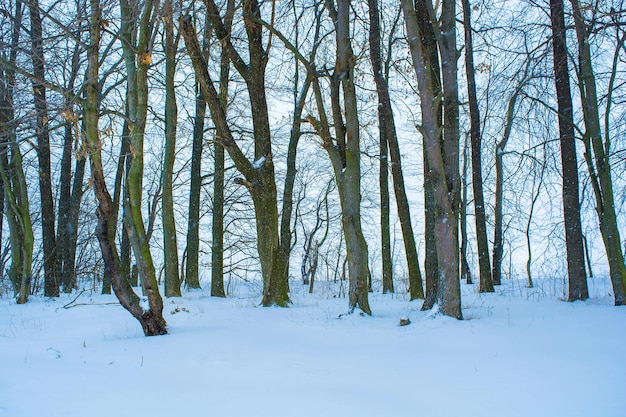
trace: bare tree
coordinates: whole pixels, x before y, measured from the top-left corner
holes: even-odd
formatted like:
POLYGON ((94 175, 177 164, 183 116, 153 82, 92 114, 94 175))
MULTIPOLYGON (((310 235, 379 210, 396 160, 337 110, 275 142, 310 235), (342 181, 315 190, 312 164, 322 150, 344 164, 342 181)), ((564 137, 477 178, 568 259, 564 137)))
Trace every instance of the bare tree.
POLYGON ((553 47, 554 67, 554 74, 556 86, 559 121, 559 131, 563 180, 562 192, 563 196, 563 206, 566 242, 566 250, 569 282, 568 301, 583 300, 588 298, 588 293, 585 270, 580 211, 578 173, 573 118, 573 107, 569 82, 568 61, 568 55, 566 41, 566 29, 564 19, 563 0, 550 0, 550 10, 553 47))
POLYGON ((626 270, 615 208, 610 160, 610 143, 602 138, 595 77, 593 69, 589 35, 593 27, 587 23, 578 0, 570 0, 572 5, 578 45, 579 86, 586 131, 582 138, 585 146, 585 151, 584 155, 596 201, 596 210, 609 265, 610 275, 614 293, 615 305, 624 305, 626 301, 626 270))
POLYGON ((444 0, 441 4, 441 16, 438 18, 431 2, 422 0, 403 0, 403 8, 408 40, 419 89, 422 121, 420 128, 423 138, 428 169, 427 174, 433 186, 433 194, 435 206, 435 217, 434 232, 439 272, 439 280, 437 290, 437 300, 440 310, 443 314, 462 319, 460 288, 458 227, 460 189, 458 100, 456 32, 456 5, 454 1, 444 0), (439 123, 436 109, 441 101, 444 109, 443 124, 439 123), (436 79, 441 79, 442 90, 440 96, 436 90, 436 79), (434 36, 435 44, 428 38, 429 33, 434 36), (434 72, 441 67, 441 74, 434 72), (441 55, 441 64, 437 61, 441 55))
MULTIPOLYGON (((387 58, 383 65, 380 46, 381 40, 378 0, 369 0, 370 28, 369 36, 370 50, 370 56, 379 102, 379 124, 381 155, 381 184, 386 181, 387 171, 384 167, 387 161, 387 147, 391 158, 391 169, 399 219, 402 231, 409 276, 410 299, 419 299, 424 298, 423 284, 418 259, 407 194, 405 189, 400 150, 398 142, 388 85, 391 56, 391 47, 393 36, 401 15, 401 10, 396 14, 391 30, 388 35, 390 40, 388 45, 387 58)), ((390 278, 385 286, 385 273, 383 273, 383 293, 386 289, 393 292, 393 282, 390 278)), ((381 185, 381 199, 389 192, 384 189, 385 185, 381 185)), ((389 204, 381 200, 381 207, 389 204)))
POLYGON ((479 266, 479 292, 494 292, 489 256, 485 207, 483 191, 482 164, 482 142, 480 112, 478 104, 477 91, 475 76, 473 43, 472 36, 471 11, 469 0, 462 0, 464 21, 465 43, 465 59, 470 115, 470 123, 472 171, 472 180, 474 199, 475 219, 479 266))
POLYGON ((230 60, 237 71, 244 78, 248 90, 253 123, 254 149, 254 161, 249 161, 235 140, 227 119, 226 112, 209 74, 206 61, 202 56, 196 34, 189 17, 182 17, 181 22, 181 30, 190 56, 216 127, 218 140, 227 151, 239 171, 245 177, 236 181, 248 189, 254 201, 257 232, 257 245, 264 283, 263 306, 275 305, 285 306, 289 303, 288 288, 287 262, 280 248, 280 239, 278 221, 277 196, 265 84, 265 70, 268 58, 268 52, 263 43, 263 27, 260 21, 260 5, 254 0, 248 0, 243 3, 243 22, 246 29, 249 63, 245 62, 231 41, 229 32, 226 28, 217 6, 212 0, 206 0, 205 3, 217 37, 226 49, 230 60))
POLYGON ((121 264, 115 241, 116 222, 113 201, 107 187, 102 161, 102 146, 98 127, 99 115, 98 109, 99 97, 99 49, 101 34, 101 12, 99 0, 90 0, 90 42, 88 50, 88 63, 84 86, 85 96, 83 107, 83 114, 85 126, 84 136, 85 146, 90 157, 93 188, 99 203, 98 210, 98 224, 96 232, 99 242, 105 266, 111 277, 112 286, 122 306, 128 310, 140 323, 146 336, 162 335, 167 333, 166 323, 162 313, 162 304, 159 297, 155 302, 154 291, 148 292, 148 298, 150 305, 150 309, 146 310, 142 307, 140 298, 136 295, 129 283, 122 275, 121 264))
POLYGON ((162 178, 162 188, 163 192, 162 199, 163 245, 163 250, 165 274, 165 297, 181 296, 181 282, 178 269, 178 251, 173 193, 173 173, 175 160, 178 110, 175 89, 176 53, 178 41, 174 31, 173 0, 165 0, 163 7, 163 13, 165 25, 165 73, 166 83, 165 88, 166 92, 165 101, 165 145, 162 178))

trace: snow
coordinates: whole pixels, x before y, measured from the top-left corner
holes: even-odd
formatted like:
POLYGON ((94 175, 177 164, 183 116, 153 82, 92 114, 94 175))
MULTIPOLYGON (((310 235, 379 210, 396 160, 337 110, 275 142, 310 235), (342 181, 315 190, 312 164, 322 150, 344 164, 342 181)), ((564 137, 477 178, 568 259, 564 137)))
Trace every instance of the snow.
POLYGON ((255 161, 254 160, 253 167, 258 170, 262 168, 266 160, 266 156, 263 156, 261 157, 255 161))
POLYGON ((227 299, 211 298, 204 290, 164 301, 170 335, 144 338, 138 323, 112 297, 85 292, 66 308, 77 294, 53 300, 34 296, 27 305, 18 305, 6 296, 0 299, 0 417, 200 416, 362 416, 566 416, 624 416, 623 377, 626 373, 626 307, 613 307, 607 280, 590 279, 592 298, 585 302, 567 303, 558 299, 562 280, 537 280, 535 289, 526 289, 521 281, 506 280, 495 294, 477 295, 474 287, 463 284, 463 322, 419 309, 422 302, 408 302, 405 294, 386 295, 370 294, 374 316, 342 315, 347 309, 346 298, 333 298, 333 288, 321 281, 312 296, 299 283, 292 283, 291 308, 259 308, 259 284, 240 284, 227 299), (399 318, 410 317, 411 325, 399 326, 399 318))

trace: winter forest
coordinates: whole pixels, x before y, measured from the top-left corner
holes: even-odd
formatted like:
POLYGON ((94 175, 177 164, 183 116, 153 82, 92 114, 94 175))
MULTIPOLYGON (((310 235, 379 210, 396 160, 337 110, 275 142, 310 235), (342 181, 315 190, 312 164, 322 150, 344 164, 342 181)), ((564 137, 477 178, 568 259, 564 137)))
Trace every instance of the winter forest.
MULTIPOLYGON (((174 395, 191 397, 197 383, 224 394, 208 408, 216 415, 274 415, 267 403, 257 410, 240 403, 227 387, 255 392, 248 403, 264 403, 272 391, 249 380, 262 377, 288 397, 285 405, 304 408, 284 415, 406 415, 413 407, 390 386, 464 390, 465 384, 506 384, 505 374, 546 373, 542 381, 521 377, 512 390, 528 391, 546 414, 617 416, 626 409, 618 387, 626 348, 626 239, 626 2, 619 0, 366 0, 4 0, 0 6, 0 284, 0 366, 9 372, 0 378, 0 416, 94 415, 91 390, 110 392, 114 403, 134 385, 118 383, 109 363, 119 367, 116 375, 170 384, 180 370, 204 369, 204 380, 189 376, 174 395), (75 361, 67 381, 82 381, 83 398, 72 408, 38 409, 18 387, 38 375, 54 380, 62 368, 59 361, 75 361), (414 355, 421 344, 426 362, 366 364, 380 354, 414 355), (436 341, 494 367, 488 376, 471 377, 478 368, 435 345, 436 341), (500 369, 486 352, 509 347, 507 365, 500 369), (317 403, 299 390, 309 390, 300 372, 318 386, 309 395, 332 400, 317 403), (546 338, 554 341, 538 358, 525 356, 546 338), (315 372, 335 368, 337 377, 355 378, 354 386, 315 372), (430 371, 439 375, 414 386, 410 376, 430 371), (365 379, 379 380, 384 388, 369 395, 365 379), (132 354, 141 355, 140 375, 131 370, 132 354), (585 361, 585 376, 564 370, 585 361), (211 351, 223 353, 219 362, 204 362, 211 351), (569 396, 594 397, 575 406, 569 396), (185 350, 194 364, 177 363, 185 350), (300 347, 307 361, 291 358, 300 347), (349 354, 347 346, 371 346, 349 354), (99 353, 86 353, 96 343, 99 353)), ((462 394, 457 405, 424 399, 425 411, 473 415, 538 415, 511 392, 490 412, 476 407, 477 387, 462 394)), ((152 405, 135 412, 167 416, 181 413, 152 405)), ((59 386, 41 395, 53 402, 59 386)), ((106 402, 98 406, 104 416, 113 413, 106 402)), ((195 416, 192 398, 181 406, 195 416)))

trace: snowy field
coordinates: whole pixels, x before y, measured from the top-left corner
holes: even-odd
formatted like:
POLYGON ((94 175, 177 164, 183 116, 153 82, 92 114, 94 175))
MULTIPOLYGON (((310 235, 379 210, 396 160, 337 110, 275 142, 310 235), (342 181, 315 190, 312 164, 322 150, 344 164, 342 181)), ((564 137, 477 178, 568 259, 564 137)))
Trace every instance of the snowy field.
POLYGON ((421 302, 408 302, 402 295, 370 295, 374 316, 346 315, 347 300, 332 298, 332 289, 319 287, 317 294, 309 295, 298 283, 292 284, 292 308, 259 308, 258 288, 240 282, 228 299, 215 299, 202 292, 186 293, 182 298, 166 300, 165 316, 171 333, 166 336, 145 338, 138 323, 116 303, 115 298, 85 292, 53 300, 36 297, 22 307, 6 296, 0 299, 0 417, 189 417, 200 416, 371 417, 429 416, 508 417, 621 417, 626 416, 626 307, 612 307, 607 282, 597 278, 590 279, 591 300, 571 304, 558 300, 561 281, 538 281, 539 288, 527 289, 518 281, 506 281, 497 294, 477 295, 474 288, 463 285, 463 322, 419 310, 421 302), (398 326, 401 317, 412 320, 409 326, 398 326))

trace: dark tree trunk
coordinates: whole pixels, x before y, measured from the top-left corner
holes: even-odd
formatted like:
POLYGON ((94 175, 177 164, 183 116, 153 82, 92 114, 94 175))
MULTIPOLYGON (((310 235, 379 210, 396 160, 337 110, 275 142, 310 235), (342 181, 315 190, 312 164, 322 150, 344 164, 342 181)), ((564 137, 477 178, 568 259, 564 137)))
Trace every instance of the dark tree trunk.
MULTIPOLYGON (((389 134, 395 135, 395 126, 386 127, 389 123, 394 124, 387 84, 384 77, 382 65, 379 15, 378 0, 368 0, 370 22, 369 33, 369 40, 370 58, 378 96, 379 148, 380 157, 379 179, 381 214, 381 239, 382 261, 382 275, 383 293, 394 292, 393 281, 393 269, 391 251, 389 190, 388 178, 389 174, 388 151, 389 134)), ((409 276, 410 289, 414 290, 412 283, 415 277, 409 276)), ((419 282, 421 290, 421 276, 419 282)))
POLYGON ((31 39, 32 49, 31 54, 33 65, 33 91, 36 120, 37 153, 39 165, 39 184, 40 192, 45 282, 44 287, 44 295, 54 297, 59 296, 61 279, 60 272, 61 272, 60 257, 56 248, 55 211, 52 190, 50 151, 50 142, 48 118, 48 109, 45 85, 44 87, 45 73, 42 21, 40 14, 38 0, 29 0, 29 10, 31 25, 31 39))
POLYGON ((550 0, 550 9, 553 46, 554 69, 559 119, 559 131, 563 177, 563 184, 562 188, 567 259, 569 284, 568 293, 568 301, 583 300, 588 299, 588 292, 585 267, 580 214, 578 170, 573 120, 573 111, 568 68, 568 53, 566 43, 566 31, 564 19, 563 0, 550 0))
MULTIPOLYGON (((226 297, 224 282, 224 209, 225 199, 224 195, 225 173, 225 150, 223 146, 216 141, 214 145, 214 176, 213 199, 212 226, 212 264, 211 295, 218 297, 226 297)), ((225 111, 228 107, 228 99, 230 72, 230 62, 227 50, 223 47, 221 51, 220 70, 219 93, 219 100, 222 107, 225 111)), ((228 0, 227 4, 227 8, 224 20, 225 30, 231 31, 233 17, 235 10, 235 5, 234 0, 228 0)), ((208 42, 208 34, 205 33, 205 42, 208 42)))
MULTIPOLYGON (((190 177, 189 208, 186 250, 187 256, 185 279, 187 288, 200 288, 199 265, 199 246, 200 240, 199 235, 200 209, 202 182, 201 170, 206 111, 206 101, 196 78, 197 93, 193 132, 190 177)), ((204 58, 208 59, 211 32, 209 19, 206 15, 203 36, 202 51, 204 58)), ((221 254, 217 260, 213 244, 212 253, 213 258, 212 267, 213 272, 217 268, 221 272, 220 264, 221 254)), ((214 213, 220 208, 216 206, 218 200, 215 192, 216 184, 214 188, 214 213)), ((213 229, 213 240, 215 241, 216 226, 214 218, 213 229)), ((215 144, 215 158, 218 159, 218 144, 215 144)), ((218 178, 214 178, 214 182, 218 182, 218 178)), ((223 184, 217 192, 221 192, 223 184)), ((217 168, 214 174, 218 174, 217 168)), ((220 218, 224 215, 220 212, 220 218)))
MULTIPOLYGON (((56 241, 60 243, 57 248, 62 266, 61 275, 63 292, 70 293, 77 285, 75 266, 75 257, 77 241, 77 225, 73 220, 73 206, 77 203, 80 207, 80 200, 76 203, 74 198, 79 196, 73 194, 74 189, 72 185, 72 158, 74 142, 74 131, 78 123, 78 118, 72 109, 72 103, 66 100, 64 138, 59 183, 58 216, 57 236, 56 241)), ((71 68, 68 83, 66 87, 69 91, 73 91, 80 65, 80 46, 76 43, 71 60, 71 68)), ((81 165, 80 159, 77 163, 74 186, 79 180, 81 192, 84 169, 84 157, 81 165)))
POLYGON ((472 179, 474 199, 476 234, 477 239, 479 268, 479 292, 495 292, 492 279, 487 235, 486 216, 484 203, 482 169, 482 140, 480 124, 480 114, 476 89, 475 72, 474 68, 471 14, 469 0, 462 0, 464 20, 465 42, 465 62, 468 87, 468 95, 470 114, 470 120, 472 172, 472 179))
POLYGON ((202 183, 201 172, 201 165, 203 150, 203 144, 206 109, 206 103, 200 89, 197 94, 195 110, 194 124, 192 140, 192 150, 190 174, 190 186, 189 199, 186 253, 187 259, 185 267, 185 280, 187 288, 200 288, 199 271, 199 233, 201 190, 202 183))
MULTIPOLYGON (((334 73, 341 86, 345 119, 345 136, 336 135, 338 148, 342 150, 342 142, 344 151, 339 153, 339 159, 345 154, 345 164, 342 168, 336 157, 333 166, 338 186, 342 212, 342 223, 346 246, 349 280, 349 305, 352 311, 358 306, 365 314, 371 314, 368 298, 368 248, 362 231, 360 207, 361 202, 360 139, 356 90, 354 82, 354 71, 355 59, 351 45, 350 30, 350 0, 336 0, 336 10, 334 1, 326 0, 326 6, 335 25, 337 51, 334 73)), ((331 102, 333 106, 333 114, 336 115, 336 109, 341 107, 341 102, 337 102, 335 97, 331 102)), ((336 125, 342 118, 334 121, 336 125)))
POLYGON ((468 147, 467 134, 466 137, 463 149, 463 165, 461 179, 461 192, 460 215, 460 222, 461 244, 460 254, 461 258, 461 281, 465 280, 468 285, 473 283, 471 271, 469 266, 468 257, 467 216, 467 176, 468 162, 467 149, 468 147))

